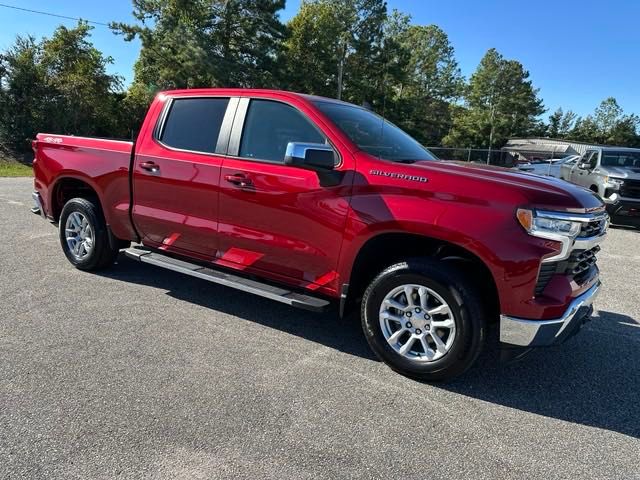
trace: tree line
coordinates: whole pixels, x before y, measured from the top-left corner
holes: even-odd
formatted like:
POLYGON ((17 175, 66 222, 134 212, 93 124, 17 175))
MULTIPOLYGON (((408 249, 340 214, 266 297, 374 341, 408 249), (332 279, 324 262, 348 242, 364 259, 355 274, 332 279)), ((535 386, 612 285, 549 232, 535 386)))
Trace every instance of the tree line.
POLYGON ((488 50, 468 80, 461 73, 453 47, 445 31, 435 25, 415 25, 408 14, 388 9, 385 0, 306 0, 292 19, 285 24, 278 17, 285 5, 285 0, 133 0, 134 24, 112 23, 109 27, 126 41, 139 39, 142 45, 131 85, 125 90, 121 76, 107 74, 107 66, 114 61, 97 50, 90 41, 91 26, 81 20, 75 28, 58 27, 50 38, 18 37, 13 45, 0 55, 0 146, 20 153, 29 149, 29 142, 38 131, 130 138, 137 131, 151 99, 161 89, 205 87, 245 87, 276 88, 338 98, 373 109, 406 130, 424 145, 481 148, 501 148, 510 137, 540 136, 559 137, 594 143, 640 146, 640 117, 624 113, 614 98, 606 98, 591 115, 579 117, 571 111, 556 110, 544 121, 545 107, 524 66, 516 60, 507 59, 494 49, 488 50))

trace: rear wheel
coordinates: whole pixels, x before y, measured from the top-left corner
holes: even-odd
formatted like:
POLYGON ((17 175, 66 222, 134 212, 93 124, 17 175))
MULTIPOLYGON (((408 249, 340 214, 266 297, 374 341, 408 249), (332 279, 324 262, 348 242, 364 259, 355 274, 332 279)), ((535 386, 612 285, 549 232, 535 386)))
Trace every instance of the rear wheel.
POLYGON ((371 282, 364 295, 361 312, 363 330, 369 344, 378 357, 399 373, 414 378, 431 381, 448 379, 460 374, 471 366, 481 351, 485 335, 485 314, 480 297, 475 286, 463 277, 451 264, 430 259, 423 259, 396 264, 386 269, 371 282))
POLYGON ((102 212, 96 202, 83 198, 73 198, 66 203, 61 213, 59 224, 59 231, 61 246, 67 258, 76 268, 89 271, 102 269, 113 264, 117 257, 119 249, 111 244, 109 240, 108 228, 104 219, 102 212))

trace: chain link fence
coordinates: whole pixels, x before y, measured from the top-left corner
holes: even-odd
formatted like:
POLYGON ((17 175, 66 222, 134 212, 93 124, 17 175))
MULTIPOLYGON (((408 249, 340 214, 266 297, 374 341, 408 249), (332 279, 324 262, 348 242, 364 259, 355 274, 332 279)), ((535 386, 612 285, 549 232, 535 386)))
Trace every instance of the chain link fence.
POLYGON ((506 167, 513 167, 520 164, 533 163, 543 163, 548 160, 553 159, 562 158, 568 155, 566 148, 559 148, 555 150, 541 149, 537 150, 485 149, 461 148, 435 147, 427 147, 431 152, 439 158, 445 160, 453 160, 480 163, 506 167))

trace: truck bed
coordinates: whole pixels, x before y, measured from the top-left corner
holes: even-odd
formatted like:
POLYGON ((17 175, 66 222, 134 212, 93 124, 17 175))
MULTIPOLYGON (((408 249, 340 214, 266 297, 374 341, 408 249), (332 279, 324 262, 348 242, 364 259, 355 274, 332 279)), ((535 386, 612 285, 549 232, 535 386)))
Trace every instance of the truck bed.
POLYGON ((41 192, 46 215, 55 219, 59 212, 55 211, 54 195, 59 195, 64 182, 79 181, 84 182, 93 188, 99 196, 107 222, 111 226, 113 233, 121 238, 131 238, 132 228, 129 219, 130 191, 129 172, 134 146, 132 141, 39 133, 33 143, 33 147, 36 154, 34 161, 35 188, 41 192))

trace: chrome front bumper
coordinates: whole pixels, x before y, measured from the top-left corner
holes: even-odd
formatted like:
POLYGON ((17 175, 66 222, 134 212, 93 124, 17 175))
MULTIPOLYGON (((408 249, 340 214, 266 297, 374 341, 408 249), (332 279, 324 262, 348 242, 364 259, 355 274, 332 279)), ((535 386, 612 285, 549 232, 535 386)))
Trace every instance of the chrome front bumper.
POLYGON ((600 290, 601 283, 599 280, 595 285, 572 301, 562 317, 549 320, 531 320, 501 315, 500 320, 500 342, 515 346, 528 347, 547 346, 561 343, 573 334, 585 321, 589 319, 593 310, 593 304, 600 290))

